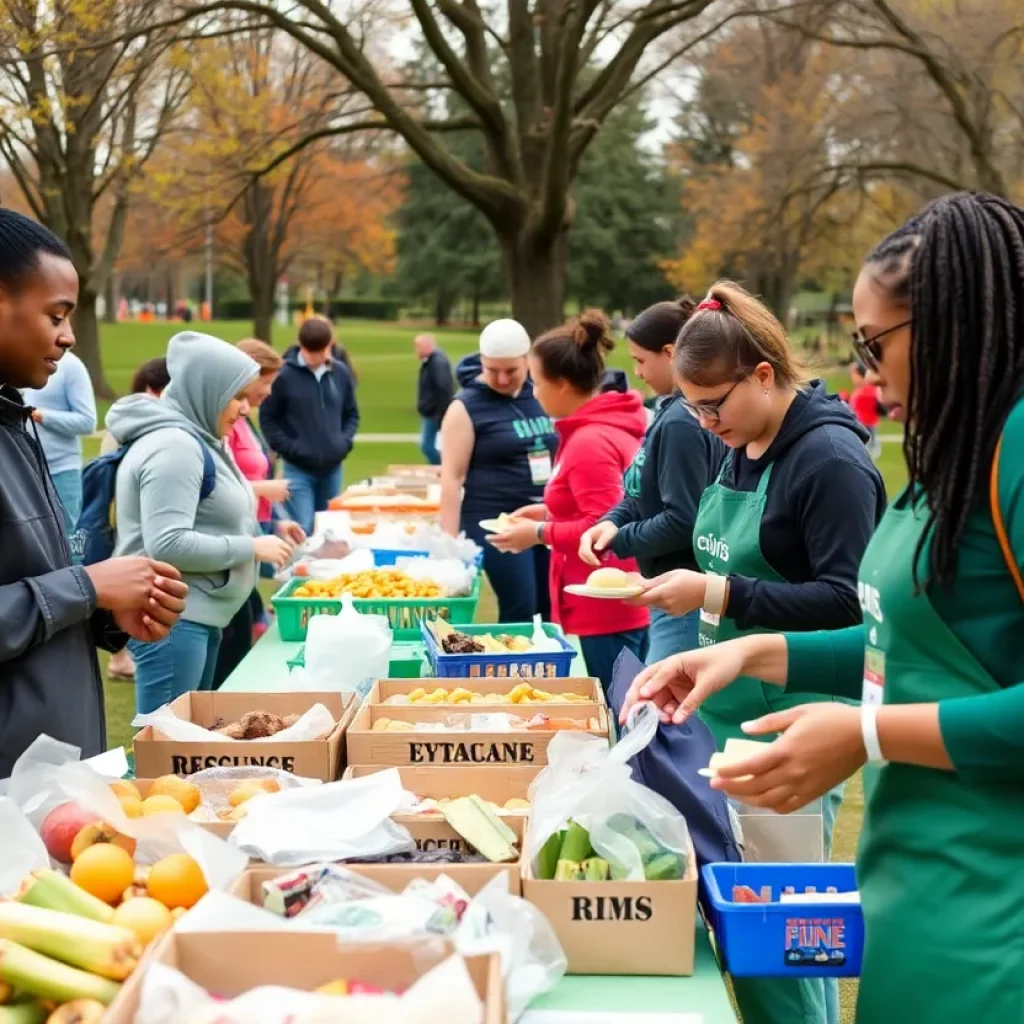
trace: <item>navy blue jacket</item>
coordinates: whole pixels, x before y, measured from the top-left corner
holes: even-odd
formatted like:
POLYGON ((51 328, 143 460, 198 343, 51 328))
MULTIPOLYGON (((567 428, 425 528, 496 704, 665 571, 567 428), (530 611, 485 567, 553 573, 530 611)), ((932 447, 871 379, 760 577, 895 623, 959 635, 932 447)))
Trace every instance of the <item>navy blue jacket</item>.
POLYGON ((731 574, 727 614, 740 629, 817 630, 842 628, 862 621, 857 589, 858 572, 864 550, 886 508, 885 486, 864 445, 868 434, 837 396, 828 396, 823 383, 817 380, 809 389, 796 395, 777 435, 761 459, 751 460, 743 450, 733 450, 726 460, 721 481, 733 491, 754 491, 766 467, 773 463, 759 539, 764 558, 786 582, 763 581, 731 574))
POLYGON ((605 516, 620 528, 612 544, 612 551, 621 558, 636 557, 642 575, 649 578, 678 568, 697 569, 693 548, 693 530, 701 494, 717 477, 727 450, 722 440, 703 429, 676 394, 662 400, 657 408, 654 421, 624 478, 625 498, 605 516))
POLYGON ((335 469, 351 450, 359 422, 354 380, 346 365, 337 357, 332 358, 327 371, 320 379, 299 360, 299 348, 295 346, 284 352, 285 363, 260 411, 260 427, 269 446, 288 463, 313 474, 323 475, 335 469))
POLYGON ((453 397, 454 389, 451 365, 445 353, 436 347, 421 363, 419 372, 417 396, 417 411, 420 416, 427 419, 442 419, 453 397))
POLYGON ((551 418, 546 415, 533 393, 532 381, 528 378, 521 392, 515 398, 500 394, 478 379, 481 371, 480 355, 473 354, 463 358, 457 366, 456 375, 462 388, 455 397, 465 406, 474 428, 474 446, 465 480, 462 513, 463 523, 467 524, 543 500, 544 485, 532 483, 528 452, 547 450, 553 462, 558 440, 551 418))

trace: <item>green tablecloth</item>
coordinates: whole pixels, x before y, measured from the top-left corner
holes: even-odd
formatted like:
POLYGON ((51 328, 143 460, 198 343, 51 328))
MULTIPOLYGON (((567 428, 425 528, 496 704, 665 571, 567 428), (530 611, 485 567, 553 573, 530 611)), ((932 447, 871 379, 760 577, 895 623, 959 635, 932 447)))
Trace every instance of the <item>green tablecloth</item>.
MULTIPOLYGON (((703 1014, 704 1024, 736 1024, 737 1019, 731 1007, 726 988, 704 928, 698 923, 694 975, 688 978, 595 976, 576 976, 564 978, 553 991, 534 1004, 537 1009, 611 1011, 641 1013, 667 1012, 703 1014)), ((268 692, 286 688, 289 671, 286 662, 295 655, 303 644, 283 642, 274 623, 238 668, 223 685, 224 690, 258 692, 268 692)), ((586 674, 579 661, 573 665, 573 673, 586 674)))

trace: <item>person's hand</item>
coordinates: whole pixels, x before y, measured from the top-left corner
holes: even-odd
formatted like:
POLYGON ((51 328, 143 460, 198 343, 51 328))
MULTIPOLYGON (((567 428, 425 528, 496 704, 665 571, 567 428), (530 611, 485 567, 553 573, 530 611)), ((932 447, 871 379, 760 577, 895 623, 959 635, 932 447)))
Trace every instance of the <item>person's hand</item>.
POLYGON ((746 673, 746 647, 742 639, 673 655, 648 667, 635 678, 628 691, 619 715, 620 723, 625 724, 632 706, 641 701, 651 701, 657 707, 662 723, 680 725, 710 696, 746 673))
POLYGON ((578 552, 580 559, 585 563, 596 566, 600 565, 600 558, 608 549, 619 531, 618 526, 608 521, 603 521, 596 524, 585 532, 581 537, 578 552))
POLYGON ((706 589, 706 579, 703 573, 679 568, 644 581, 645 588, 643 593, 630 600, 632 604, 644 606, 655 606, 675 616, 682 616, 702 607, 705 601, 706 589))
POLYGON ((294 549, 294 545, 290 542, 277 536, 264 536, 255 539, 253 545, 256 561, 269 564, 278 569, 282 568, 289 560, 294 549))
POLYGON ((859 708, 830 702, 807 704, 766 716, 743 725, 745 733, 754 736, 782 733, 780 737, 757 754, 720 768, 711 782, 712 787, 753 806, 764 807, 780 813, 788 813, 804 807, 856 773, 867 761, 861 730, 859 708))
POLYGON ((511 523, 501 533, 490 535, 487 539, 495 548, 505 553, 520 553, 540 543, 537 533, 537 522, 527 519, 522 519, 511 523))
POLYGON ((287 479, 281 478, 276 478, 267 480, 262 482, 261 491, 264 498, 272 503, 281 503, 287 501, 290 496, 290 483, 287 479))
POLYGON ((275 526, 275 533, 280 537, 296 546, 303 543, 307 539, 306 534, 302 527, 296 522, 288 520, 281 520, 275 526))
POLYGON ((147 610, 137 610, 123 609, 112 613, 115 625, 131 637, 142 642, 155 642, 165 638, 184 611, 188 587, 184 582, 163 577, 157 577, 147 610))
POLYGON ((514 520, 519 519, 530 520, 534 522, 544 522, 547 518, 547 511, 546 506, 542 503, 536 503, 523 506, 511 513, 510 518, 514 520))
POLYGON ((183 599, 188 587, 181 581, 181 573, 173 566, 144 557, 122 557, 105 560, 83 568, 94 588, 98 607, 114 612, 125 610, 150 612, 153 598, 160 602, 166 594, 183 599))
POLYGON ((44 418, 43 413, 41 409, 36 408, 31 411, 31 418, 35 424, 41 424, 44 418))

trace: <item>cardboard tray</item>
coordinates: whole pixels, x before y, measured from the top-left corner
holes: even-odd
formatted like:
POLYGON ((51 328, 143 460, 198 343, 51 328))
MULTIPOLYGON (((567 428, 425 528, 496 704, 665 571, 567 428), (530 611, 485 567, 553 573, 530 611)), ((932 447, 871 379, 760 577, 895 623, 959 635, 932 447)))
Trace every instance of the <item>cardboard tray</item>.
MULTIPOLYGON (((372 731, 372 724, 382 718, 412 722, 441 722, 450 715, 462 713, 458 707, 437 705, 425 706, 364 706, 349 723, 347 734, 347 759, 349 763, 363 765, 480 766, 505 767, 516 765, 547 765, 547 748, 557 731, 460 732, 432 733, 372 731)), ((597 729, 582 731, 608 740, 609 722, 606 708, 594 705, 560 705, 557 717, 584 720, 594 718, 598 724, 597 729), (598 714, 586 710, 596 708, 598 714)))
POLYGON ((269 740, 258 741, 186 742, 167 739, 148 726, 135 735, 133 744, 137 777, 154 779, 167 774, 186 776, 208 767, 243 765, 259 765, 281 769, 297 775, 329 782, 339 778, 345 767, 344 734, 357 709, 357 703, 352 696, 333 692, 244 692, 194 691, 182 695, 170 705, 178 717, 210 729, 218 719, 236 721, 249 710, 262 709, 283 716, 294 713, 302 714, 318 703, 324 704, 337 722, 334 729, 326 738, 310 741, 280 743, 269 740))
POLYGON ((684 976, 693 975, 698 873, 692 850, 685 878, 677 881, 641 882, 563 882, 534 879, 528 859, 523 856, 523 897, 539 909, 550 922, 569 960, 567 973, 587 975, 684 976))
MULTIPOLYGON (((154 961, 177 968, 192 980, 216 995, 234 998, 255 987, 273 985, 310 991, 342 976, 387 988, 406 988, 431 967, 452 953, 451 945, 438 939, 421 945, 391 943, 340 944, 330 932, 262 931, 171 933, 156 946, 126 983, 104 1017, 104 1024, 133 1024, 138 1008, 146 965, 154 961), (286 945, 287 955, 282 957, 282 945, 286 945)), ((465 959, 471 979, 484 1004, 484 1024, 506 1024, 506 1015, 500 959, 496 954, 465 959)))
MULTIPOLYGON (((442 704, 436 705, 385 705, 385 701, 392 696, 406 695, 418 689, 424 689, 429 692, 441 688, 450 691, 461 688, 473 693, 492 694, 506 694, 524 683, 553 694, 571 693, 586 696, 590 703, 561 701, 521 704, 471 704, 467 706, 475 710, 512 710, 517 708, 536 712, 548 707, 558 707, 559 713, 566 707, 589 707, 591 703, 607 706, 603 690, 598 679, 591 677, 556 677, 547 679, 511 678, 485 678, 429 677, 417 679, 390 678, 375 681, 366 699, 366 704, 393 707, 442 707, 458 709, 463 705, 442 704)), ((593 710, 589 714, 597 716, 593 710)))

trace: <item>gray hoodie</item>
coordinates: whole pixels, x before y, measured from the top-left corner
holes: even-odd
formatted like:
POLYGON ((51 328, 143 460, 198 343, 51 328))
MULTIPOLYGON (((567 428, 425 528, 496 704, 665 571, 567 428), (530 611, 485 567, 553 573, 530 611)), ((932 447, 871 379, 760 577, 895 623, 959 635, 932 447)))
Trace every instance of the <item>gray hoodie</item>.
POLYGON ((217 429, 218 421, 229 401, 258 377, 259 368, 255 361, 231 345, 207 335, 186 330, 170 339, 167 358, 171 382, 159 401, 145 395, 130 396, 112 405, 105 424, 121 445, 131 444, 118 472, 116 494, 117 536, 115 556, 144 554, 179 568, 189 588, 184 619, 221 629, 229 623, 253 589, 255 578, 253 539, 259 535, 254 494, 217 429), (202 443, 210 449, 217 470, 214 492, 202 502, 199 498, 203 472, 202 443))

